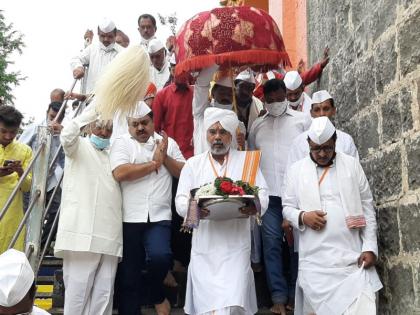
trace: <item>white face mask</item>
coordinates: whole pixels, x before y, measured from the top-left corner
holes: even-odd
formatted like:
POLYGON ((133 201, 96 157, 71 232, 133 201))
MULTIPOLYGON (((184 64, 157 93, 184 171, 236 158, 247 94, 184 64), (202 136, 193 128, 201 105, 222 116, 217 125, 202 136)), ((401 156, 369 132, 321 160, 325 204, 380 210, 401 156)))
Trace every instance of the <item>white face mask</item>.
POLYGON ((266 103, 265 106, 265 107, 270 115, 275 116, 280 116, 284 114, 286 112, 287 108, 287 101, 285 100, 281 102, 266 103))
POLYGON ((299 96, 298 100, 291 102, 293 101, 288 101, 289 106, 294 107, 296 107, 302 103, 304 97, 303 92, 300 97, 299 96))
POLYGON ((217 101, 213 99, 212 102, 212 106, 217 108, 229 110, 233 110, 233 104, 228 104, 226 105, 218 103, 217 101))

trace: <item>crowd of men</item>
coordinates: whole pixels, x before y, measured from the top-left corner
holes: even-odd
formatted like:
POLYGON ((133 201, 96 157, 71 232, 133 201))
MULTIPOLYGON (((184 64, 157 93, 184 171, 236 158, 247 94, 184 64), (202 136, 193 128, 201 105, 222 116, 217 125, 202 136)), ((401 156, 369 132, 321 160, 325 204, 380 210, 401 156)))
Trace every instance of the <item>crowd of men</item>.
MULTIPOLYGON (((350 135, 335 128, 333 124, 336 107, 333 97, 325 89, 308 96, 306 86, 317 80, 328 63, 328 49, 322 60, 307 71, 285 71, 280 69, 260 74, 248 69, 235 73, 222 71, 217 64, 204 69, 195 76, 178 78, 173 75, 176 62, 171 39, 164 43, 155 37, 156 21, 151 14, 143 14, 138 18, 141 52, 150 69, 150 83, 145 96, 130 113, 117 113, 113 120, 102 120, 94 96, 97 81, 117 55, 123 55, 130 40, 109 18, 101 21, 97 28, 98 42, 92 42, 93 32, 86 31, 86 47, 70 61, 74 79, 83 79, 82 94, 54 89, 43 120, 27 127, 18 138, 22 115, 13 107, 0 105, 0 209, 32 159, 32 153, 39 145, 36 140, 39 126, 49 126, 53 133, 50 156, 54 156, 61 145, 62 150, 47 181, 46 204, 52 203, 43 227, 42 246, 47 246, 46 241, 56 214, 60 208, 58 227, 54 244, 54 255, 63 259, 65 298, 64 315, 110 315, 115 302, 121 315, 139 314, 142 305, 154 305, 158 315, 170 314, 171 306, 164 293, 164 285, 178 286, 170 271, 188 271, 185 313, 190 314, 254 314, 258 311, 253 273, 265 271, 272 302, 271 313, 285 315, 287 310, 294 310, 295 314, 376 314, 375 292, 382 287, 374 266, 378 256, 375 216, 370 188, 359 161, 357 149, 350 135), (245 168, 251 168, 258 188, 258 203, 243 206, 238 210, 247 217, 218 221, 207 219, 209 209, 201 209, 201 221, 191 235, 179 231, 189 215, 192 191, 221 177, 241 180, 245 168), (251 165, 248 156, 251 151, 261 151, 261 163, 251 165), (64 99, 77 100, 59 115, 64 99), (262 214, 262 225, 254 218, 258 211, 262 214)), ((0 224, 0 290, 0 314, 45 314, 33 307, 34 276, 26 259, 18 251, 6 249, 27 207, 31 180, 30 174, 0 224)), ((14 246, 21 252, 24 248, 24 231, 14 246)))

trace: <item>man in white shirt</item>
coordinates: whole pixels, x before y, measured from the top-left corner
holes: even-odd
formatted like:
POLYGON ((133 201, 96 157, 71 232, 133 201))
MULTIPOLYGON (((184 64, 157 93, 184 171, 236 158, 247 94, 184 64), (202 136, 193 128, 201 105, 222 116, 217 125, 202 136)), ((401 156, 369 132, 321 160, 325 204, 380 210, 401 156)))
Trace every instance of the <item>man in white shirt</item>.
POLYGON ((115 40, 117 29, 114 23, 105 17, 98 26, 98 31, 99 43, 92 44, 86 47, 80 54, 72 59, 70 64, 73 72, 73 77, 76 79, 85 78, 85 90, 81 90, 83 94, 89 94, 93 92, 95 87, 95 84, 102 73, 106 65, 107 65, 114 59, 116 55, 124 49, 124 48, 116 43, 115 40), (88 66, 87 77, 85 77, 85 66, 88 66))
MULTIPOLYGON (((325 89, 317 92, 312 95, 312 103, 310 111, 312 118, 323 117, 323 116, 327 117, 331 120, 333 119, 336 113, 336 108, 332 97, 325 89)), ((292 165, 295 162, 308 156, 309 152, 309 146, 307 140, 307 132, 304 132, 293 140, 288 157, 288 166, 292 165)), ((337 129, 336 131, 337 135, 336 150, 354 157, 354 158, 359 159, 358 152, 352 137, 348 134, 337 129)))
POLYGON ((163 281, 172 263, 172 255, 170 246, 171 224, 171 198, 172 176, 178 178, 185 161, 176 142, 164 134, 162 136, 154 132, 153 114, 148 106, 144 102, 140 102, 135 111, 128 116, 128 133, 114 140, 111 150, 111 165, 114 178, 120 183, 123 197, 123 259, 119 267, 119 315, 137 315, 141 307, 139 297, 141 290, 147 289, 150 293, 150 302, 154 304, 158 315, 168 315, 170 311, 170 306, 164 295, 163 288, 163 281), (143 269, 147 269, 149 281, 145 281, 141 274, 143 269))
POLYGON ((157 30, 156 20, 153 15, 147 14, 143 14, 139 16, 138 21, 138 32, 139 30, 141 40, 140 41, 140 45, 144 47, 147 51, 149 41, 156 38, 155 34, 157 30))
POLYGON ((293 139, 304 131, 309 128, 312 119, 307 115, 289 108, 286 99, 286 88, 284 82, 278 79, 272 79, 265 82, 264 89, 265 107, 268 111, 264 116, 257 118, 252 127, 248 139, 249 149, 261 150, 261 170, 268 184, 270 202, 266 213, 262 218, 262 230, 263 250, 267 279, 273 303, 272 312, 285 315, 285 305, 288 300, 293 302, 294 292, 294 287, 293 283, 288 287, 283 268, 282 247, 284 232, 282 228, 282 202, 281 197, 284 175, 286 170, 288 150, 293 139))
POLYGON ((301 77, 297 71, 288 71, 285 75, 283 80, 286 86, 286 96, 289 106, 294 110, 303 112, 309 115, 311 107, 311 100, 309 96, 304 92, 304 85, 303 81, 301 77))
POLYGON ((317 314, 322 315, 334 314, 355 315, 376 315, 375 294, 382 286, 374 266, 378 256, 377 237, 377 228, 373 200, 367 179, 358 160, 351 156, 335 151, 337 135, 333 125, 326 116, 314 119, 308 133, 308 142, 310 149, 308 156, 294 163, 287 174, 285 190, 283 196, 283 212, 285 217, 299 232, 299 273, 297 281, 295 315, 317 314))
POLYGON ((24 253, 13 249, 10 249, 0 255, 0 314, 11 315, 17 314, 28 315, 49 315, 49 313, 35 306, 34 303, 36 289, 34 273, 24 253))
POLYGON ((170 76, 169 64, 166 57, 166 49, 161 41, 157 39, 151 39, 148 45, 148 51, 151 62, 150 71, 150 81, 155 84, 158 92, 164 87, 170 76))
MULTIPOLYGON (((188 277, 186 299, 184 310, 187 314, 220 315, 239 314, 248 315, 255 314, 258 310, 257 306, 253 273, 250 264, 251 241, 250 236, 250 219, 248 217, 223 220, 200 220, 198 227, 193 231, 191 255, 191 259, 188 269, 188 277)), ((187 217, 186 222, 190 221, 189 203, 192 190, 213 182, 217 177, 226 176, 235 181, 243 179, 245 165, 250 166, 246 161, 247 153, 235 150, 230 145, 236 131, 239 122, 235 113, 230 110, 226 110, 210 107, 205 110, 204 125, 210 149, 189 159, 181 173, 176 199, 177 212, 183 217, 187 217)), ((268 205, 267 186, 257 164, 253 168, 255 181, 255 185, 259 187, 258 195, 260 202, 262 215, 268 205)), ((257 213, 256 205, 240 207, 241 214, 252 215, 257 213)))
POLYGON ((122 200, 118 183, 112 178, 109 156, 109 141, 112 131, 112 121, 99 120, 95 108, 95 104, 90 104, 81 115, 75 118, 62 130, 60 138, 66 156, 61 207, 56 241, 54 249, 55 256, 63 258, 63 276, 65 288, 64 314, 107 315, 112 315, 114 282, 119 258, 122 256, 122 216, 121 212, 122 200), (81 137, 81 128, 86 126, 85 131, 89 133, 89 137, 81 137))

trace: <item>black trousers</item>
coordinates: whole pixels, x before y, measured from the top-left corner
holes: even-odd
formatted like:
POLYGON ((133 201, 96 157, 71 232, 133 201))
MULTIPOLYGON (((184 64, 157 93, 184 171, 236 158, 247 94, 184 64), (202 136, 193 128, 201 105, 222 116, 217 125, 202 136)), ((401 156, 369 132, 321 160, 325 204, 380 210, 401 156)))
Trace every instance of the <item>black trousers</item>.
POLYGON ((123 258, 118 268, 118 309, 120 315, 138 315, 141 307, 141 301, 146 300, 152 304, 161 304, 165 298, 163 286, 163 281, 172 263, 172 254, 170 246, 171 226, 170 220, 150 223, 123 223, 123 258), (147 293, 147 297, 141 296, 147 293), (142 272, 146 270, 146 274, 142 272))

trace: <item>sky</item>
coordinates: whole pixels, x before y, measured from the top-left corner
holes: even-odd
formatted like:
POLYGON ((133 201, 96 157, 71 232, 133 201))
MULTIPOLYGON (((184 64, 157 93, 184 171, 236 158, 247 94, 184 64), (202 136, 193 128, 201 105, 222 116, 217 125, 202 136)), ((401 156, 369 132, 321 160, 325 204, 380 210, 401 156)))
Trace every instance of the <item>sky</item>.
MULTIPOLYGON (((15 54, 11 59, 16 63, 9 69, 20 71, 22 75, 28 78, 13 90, 15 106, 24 114, 26 122, 32 115, 36 119, 42 119, 49 103, 49 94, 55 88, 69 90, 73 82, 72 72, 69 64, 72 57, 78 54, 83 47, 84 42, 83 35, 87 29, 93 29, 95 34, 94 41, 97 40, 96 31, 98 22, 104 17, 108 17, 114 21, 117 27, 126 33, 130 39, 130 45, 138 43, 140 39, 137 27, 138 16, 144 13, 149 13, 157 17, 158 12, 163 15, 176 14, 178 18, 178 28, 188 19, 197 13, 209 10, 219 5, 219 0, 153 0, 149 1, 139 0, 120 0, 116 1, 102 0, 74 0, 70 1, 50 0, 40 0, 36 1, 24 0, 1 0, 0 7, 6 19, 6 23, 14 23, 14 29, 22 33, 24 37, 25 48, 22 55, 15 54)), ((169 26, 162 26, 158 20, 157 25, 158 29, 156 34, 158 38, 164 41, 171 34, 169 26)))

